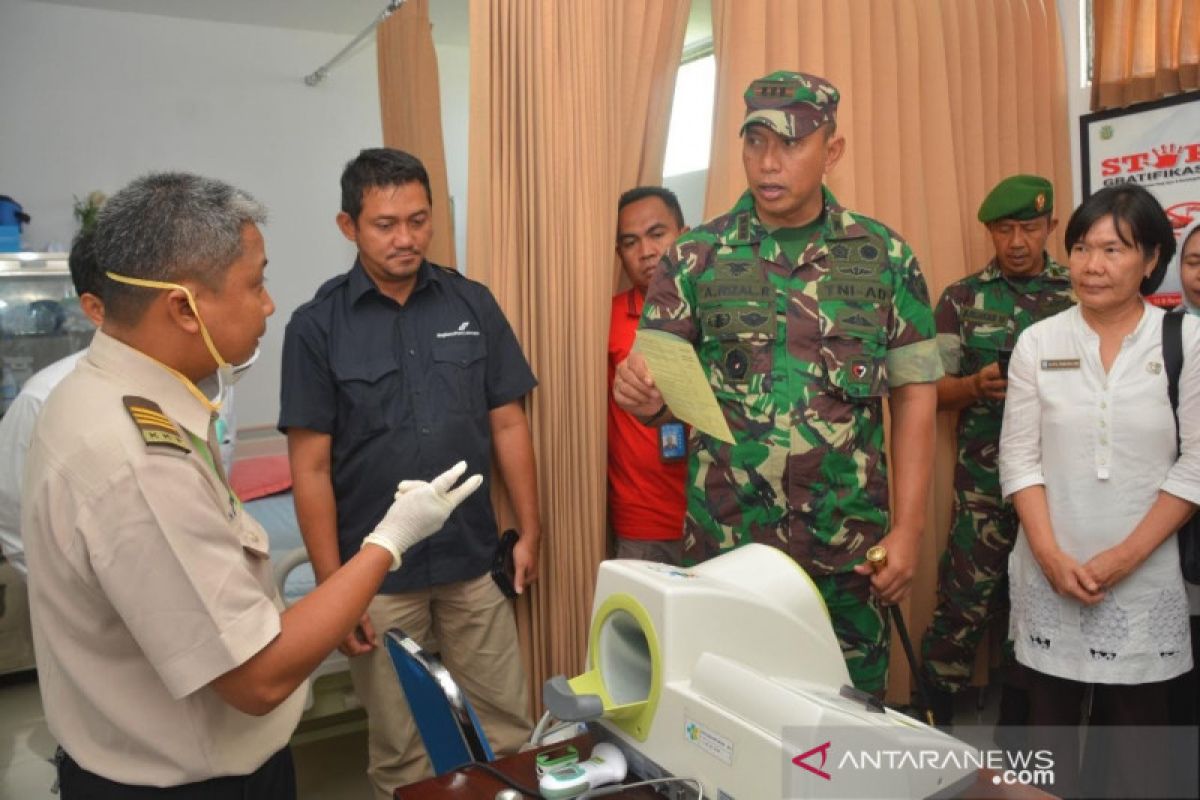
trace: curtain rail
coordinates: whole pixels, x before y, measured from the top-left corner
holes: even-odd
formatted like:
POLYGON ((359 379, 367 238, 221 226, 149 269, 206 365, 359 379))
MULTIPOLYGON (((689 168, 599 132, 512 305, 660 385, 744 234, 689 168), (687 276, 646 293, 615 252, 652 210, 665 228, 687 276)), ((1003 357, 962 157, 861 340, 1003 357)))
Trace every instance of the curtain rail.
POLYGON ((362 31, 348 44, 332 58, 313 72, 304 77, 304 83, 309 86, 316 86, 323 81, 331 69, 365 38, 374 31, 376 27, 384 21, 406 1, 404 0, 389 0, 388 4, 366 28, 362 31))

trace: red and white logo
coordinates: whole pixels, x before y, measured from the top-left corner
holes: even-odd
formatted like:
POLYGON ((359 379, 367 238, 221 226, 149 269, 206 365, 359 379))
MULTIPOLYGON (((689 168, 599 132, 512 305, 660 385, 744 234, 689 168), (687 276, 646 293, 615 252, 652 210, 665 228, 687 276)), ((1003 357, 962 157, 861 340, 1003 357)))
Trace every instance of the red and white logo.
POLYGON ((1165 209, 1177 237, 1182 233, 1183 229, 1195 222, 1200 220, 1200 202, 1194 201, 1185 201, 1171 206, 1165 209))
POLYGON ((831 775, 823 770, 826 763, 831 742, 826 742, 798 755, 792 759, 792 763, 826 780, 831 780, 831 775), (807 763, 807 759, 814 756, 819 753, 820 757, 820 762, 818 766, 807 763))
POLYGON ((1140 173, 1149 170, 1165 170, 1200 163, 1200 142, 1193 142, 1183 145, 1172 143, 1164 143, 1154 147, 1148 152, 1135 152, 1106 158, 1101 161, 1101 177, 1110 177, 1140 173))

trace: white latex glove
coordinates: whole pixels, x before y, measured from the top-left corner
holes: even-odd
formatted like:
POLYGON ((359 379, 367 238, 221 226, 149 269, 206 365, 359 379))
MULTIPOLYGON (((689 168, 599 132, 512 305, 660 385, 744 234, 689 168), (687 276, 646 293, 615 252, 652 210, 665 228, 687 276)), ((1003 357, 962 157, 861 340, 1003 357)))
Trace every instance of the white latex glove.
POLYGON ((483 480, 481 475, 472 475, 455 488, 454 485, 467 468, 466 461, 461 461, 430 482, 406 480, 399 484, 393 503, 379 524, 363 541, 363 545, 374 544, 387 550, 393 557, 392 572, 400 567, 403 553, 411 547, 441 529, 451 512, 480 486, 483 480))

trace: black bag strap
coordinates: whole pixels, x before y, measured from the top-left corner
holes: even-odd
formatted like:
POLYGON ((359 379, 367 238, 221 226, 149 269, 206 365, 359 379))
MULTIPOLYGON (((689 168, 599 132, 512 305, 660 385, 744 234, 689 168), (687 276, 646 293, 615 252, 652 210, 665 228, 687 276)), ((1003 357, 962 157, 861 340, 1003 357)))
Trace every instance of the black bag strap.
POLYGON ((1178 417, 1179 382, 1183 361, 1182 334, 1183 313, 1168 313, 1163 317, 1162 334, 1162 353, 1168 380, 1168 393, 1176 428, 1177 453, 1180 451, 1180 435, 1178 417))

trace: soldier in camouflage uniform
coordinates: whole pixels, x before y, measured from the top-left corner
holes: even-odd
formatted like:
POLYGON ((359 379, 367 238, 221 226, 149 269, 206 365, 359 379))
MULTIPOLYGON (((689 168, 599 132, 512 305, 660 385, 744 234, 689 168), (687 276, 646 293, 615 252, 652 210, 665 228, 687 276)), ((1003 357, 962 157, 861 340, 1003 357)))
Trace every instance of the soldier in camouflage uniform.
MULTIPOLYGON (((774 546, 788 554, 812 576, 825 601, 852 678, 858 688, 881 695, 886 681, 889 636, 881 603, 896 603, 906 595, 916 560, 931 475, 936 397, 933 382, 942 375, 925 281, 908 244, 881 223, 843 208, 823 184, 823 176, 838 162, 846 142, 836 131, 837 90, 821 77, 778 71, 752 83, 745 95, 747 114, 742 127, 744 164, 750 188, 729 212, 681 237, 662 263, 648 291, 641 327, 667 331, 692 342, 736 441, 732 446, 696 430, 689 443, 688 502, 685 530, 686 559, 699 561, 752 541, 774 546), (892 485, 896 516, 889 521, 889 488, 884 449, 883 398, 889 397, 896 468, 892 485), (875 575, 863 561, 867 548, 881 543, 889 550, 888 562, 875 575)), ((670 414, 636 352, 619 370, 613 394, 624 408, 652 423, 670 414)))
MULTIPOLYGON (((1017 534, 1018 519, 1011 505, 1002 499, 997 461, 1006 383, 1000 361, 1011 351, 1020 333, 1034 323, 1075 303, 1066 268, 1052 261, 1044 247, 1056 224, 1053 214, 1053 186, 1038 176, 1016 175, 1001 181, 982 202, 977 218, 987 226, 997 256, 982 270, 946 287, 936 310, 937 340, 946 375, 937 384, 938 410, 958 412, 953 518, 947 548, 939 564, 938 603, 922 643, 923 667, 938 723, 951 723, 952 695, 966 686, 972 672, 977 646, 991 619, 1007 612, 1007 562, 1017 534)), ((1002 716, 1020 715, 1020 694, 1006 679, 1002 716)))

